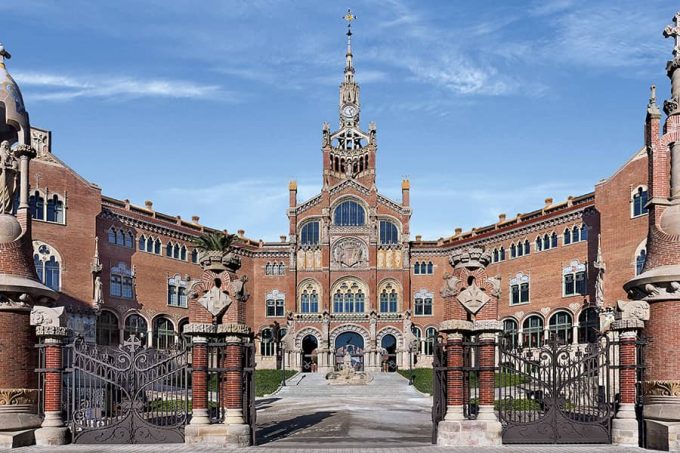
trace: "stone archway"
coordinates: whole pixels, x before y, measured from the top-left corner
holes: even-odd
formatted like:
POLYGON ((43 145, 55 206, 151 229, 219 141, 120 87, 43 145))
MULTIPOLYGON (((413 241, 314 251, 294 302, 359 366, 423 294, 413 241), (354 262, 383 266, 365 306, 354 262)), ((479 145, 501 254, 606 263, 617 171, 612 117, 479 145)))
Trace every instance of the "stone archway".
POLYGON ((314 372, 318 371, 318 349, 321 344, 321 334, 317 329, 310 327, 306 327, 297 332, 295 339, 295 352, 298 358, 293 365, 302 372, 314 372))
POLYGON ((400 330, 392 326, 388 326, 380 330, 376 336, 376 344, 379 356, 377 358, 381 370, 392 372, 400 368, 408 368, 408 351, 404 344, 404 336, 400 330))
POLYGON ((331 357, 330 364, 332 369, 337 369, 343 358, 345 353, 350 353, 356 368, 361 371, 375 368, 374 352, 371 346, 369 331, 360 326, 352 324, 346 324, 338 327, 331 332, 329 340, 331 357), (349 344, 339 344, 338 339, 345 340, 349 339, 352 340, 349 344))

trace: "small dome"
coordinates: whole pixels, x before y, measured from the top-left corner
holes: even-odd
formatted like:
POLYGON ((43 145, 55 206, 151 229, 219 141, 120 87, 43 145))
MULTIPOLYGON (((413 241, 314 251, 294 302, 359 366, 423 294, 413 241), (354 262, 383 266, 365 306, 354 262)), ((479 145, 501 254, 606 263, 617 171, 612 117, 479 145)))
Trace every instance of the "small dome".
POLYGON ((661 230, 668 234, 675 235, 680 235, 680 205, 673 205, 666 209, 662 214, 660 220, 660 225, 661 230))
POLYGON ((14 216, 7 214, 0 214, 0 243, 8 243, 12 242, 18 238, 22 234, 22 229, 18 221, 14 216))
POLYGON ((7 52, 2 44, 0 44, 0 102, 2 105, 0 108, 4 108, 4 121, 6 126, 0 124, 0 128, 4 129, 8 126, 16 132, 16 137, 20 143, 30 145, 30 126, 28 114, 25 109, 23 98, 19 87, 7 70, 5 64, 5 59, 11 58, 11 55, 7 52))

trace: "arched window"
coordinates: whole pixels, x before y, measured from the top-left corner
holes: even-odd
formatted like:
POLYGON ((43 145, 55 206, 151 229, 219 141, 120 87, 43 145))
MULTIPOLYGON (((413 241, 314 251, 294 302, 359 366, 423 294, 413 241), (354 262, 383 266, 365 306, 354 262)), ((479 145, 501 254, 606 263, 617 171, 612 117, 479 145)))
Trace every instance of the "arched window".
POLYGON ((411 331, 416 339, 417 348, 414 352, 423 354, 422 330, 419 327, 412 323, 411 327, 411 331))
POLYGON ((183 244, 180 250, 180 255, 179 259, 186 261, 187 257, 187 250, 185 246, 183 244))
POLYGON ((429 356, 433 355, 435 342, 436 342, 438 333, 434 327, 428 327, 425 332, 424 355, 429 356))
POLYGON ((520 240, 517 245, 517 253, 516 253, 518 257, 520 257, 524 255, 524 252, 522 243, 520 240))
POLYGON ((396 225, 392 222, 384 220, 380 220, 380 244, 387 245, 393 244, 397 244, 399 241, 398 229, 396 225))
POLYGON ((333 290, 333 311, 336 313, 359 313, 364 312, 365 308, 366 288, 364 284, 354 279, 349 278, 339 281, 335 286, 333 290))
POLYGON ((41 195, 39 191, 35 191, 35 193, 29 197, 29 208, 33 219, 41 220, 45 220, 45 215, 44 210, 45 206, 44 199, 41 195))
POLYGON ((414 274, 419 275, 420 273, 420 263, 416 261, 414 264, 414 274))
POLYGON ((107 231, 108 242, 112 244, 116 244, 117 242, 117 237, 116 230, 112 227, 107 231))
POLYGON ((578 339, 578 343, 592 343, 597 341, 600 325, 599 315, 593 307, 584 309, 579 316, 578 339))
POLYGON ((173 249, 173 258, 178 259, 180 259, 180 248, 178 244, 174 244, 173 249))
POLYGON ((33 241, 34 261, 38 278, 44 285, 56 291, 60 291, 61 287, 61 259, 57 251, 50 245, 37 241, 33 241))
POLYGON ((147 240, 146 245, 146 252, 151 253, 155 252, 154 251, 154 241, 150 236, 147 240))
POLYGON ((161 249, 162 245, 160 240, 158 239, 155 240, 154 249, 154 253, 158 255, 162 254, 161 253, 161 249))
POLYGON ((637 255, 635 260, 636 266, 636 270, 635 275, 639 275, 641 274, 643 269, 646 262, 646 254, 647 256, 646 248, 642 248, 637 255))
POLYGON ((146 344, 147 333, 148 331, 148 326, 146 320, 141 316, 136 314, 132 314, 125 319, 124 334, 124 340, 128 340, 131 335, 135 335, 135 337, 141 340, 142 344, 146 344))
POLYGON ((176 338, 174 328, 172 322, 168 319, 164 317, 159 317, 154 320, 153 343, 155 347, 161 349, 168 349, 175 345, 176 338))
POLYGON ((523 324, 523 347, 540 347, 543 343, 543 319, 536 315, 532 315, 525 320, 523 324))
POLYGON ((420 265, 420 274, 427 274, 427 266, 426 262, 421 262, 420 265))
POLYGON ((318 313, 318 304, 320 289, 319 291, 319 286, 316 282, 308 281, 301 286, 300 297, 300 313, 318 313))
POLYGON ((427 265, 427 272, 428 274, 432 274, 433 272, 433 264, 430 260, 427 265))
POLYGON ((415 294, 414 309, 414 315, 419 316, 431 316, 433 313, 433 294, 425 290, 421 290, 415 294))
POLYGON ((64 224, 64 203, 60 200, 58 195, 54 194, 51 198, 48 199, 47 206, 47 216, 46 220, 49 222, 59 223, 64 224))
POLYGON ((272 268, 273 270, 273 266, 272 264, 268 262, 265 266, 265 275, 272 275, 273 273, 272 268))
POLYGON ((513 242, 510 247, 510 252, 511 258, 516 258, 517 256, 517 252, 515 244, 513 242))
POLYGON ((198 251, 195 249, 191 251, 191 262, 195 264, 198 262, 198 251))
POLYGON ((646 187, 641 186, 633 193, 632 200, 632 217, 635 217, 647 214, 648 211, 645 207, 648 201, 648 191, 646 187))
POLYGON ((542 244, 542 240, 540 236, 536 238, 536 251, 542 251, 543 249, 542 244))
POLYGON ((346 200, 336 207, 334 214, 334 224, 340 226, 361 226, 365 224, 365 212, 362 206, 356 202, 351 200, 346 200))
POLYGON ((395 286, 392 282, 388 282, 381 285, 380 294, 380 312, 385 313, 396 313, 398 310, 398 292, 395 286))
POLYGON ((547 250, 550 249, 550 239, 548 235, 546 233, 543 237, 543 250, 547 250))
POLYGON ((132 248, 134 247, 134 236, 132 232, 127 232, 125 235, 125 247, 132 248))
POLYGON ((275 289, 266 295, 266 317, 280 317, 284 316, 285 304, 285 295, 277 290, 275 289))
POLYGON ((166 256, 168 257, 172 257, 173 255, 173 245, 171 242, 168 242, 167 246, 166 244, 166 256))
POLYGON ((517 322, 512 319, 507 319, 503 321, 503 331, 504 341, 506 341, 507 346, 512 347, 516 347, 518 344, 518 329, 517 322))
POLYGON ((275 352, 274 343, 274 337, 273 332, 271 328, 266 328, 261 331, 260 340, 260 355, 266 357, 273 356, 275 352))
POLYGON ((319 244, 320 240, 320 221, 312 221, 304 224, 300 231, 300 245, 315 245, 319 244))
POLYGON ((581 234, 580 240, 583 241, 587 240, 588 238, 588 226, 586 225, 582 225, 580 230, 581 234))
POLYGON ((143 235, 141 235, 138 242, 138 249, 141 251, 145 251, 146 249, 146 237, 143 235))
POLYGON ((493 252, 493 262, 498 262, 499 260, 499 254, 498 249, 494 249, 493 252))
POLYGON ((100 315, 97 317, 96 328, 96 340, 98 345, 111 346, 118 345, 120 342, 120 336, 117 316, 113 313, 109 311, 102 311, 100 315))
POLYGON ((558 246, 558 237, 556 233, 554 231, 551 236, 551 248, 554 248, 558 246))
POLYGON ((581 240, 580 236, 580 232, 581 230, 578 225, 573 227, 572 238, 574 243, 577 242, 579 242, 581 240))
POLYGON ((504 261, 506 259, 505 256, 505 251, 504 247, 501 247, 499 251, 499 259, 500 261, 504 261))
POLYGON ((571 244, 571 231, 568 227, 564 232, 564 236, 563 241, 564 245, 568 245, 571 244))
POLYGON ((529 255, 530 253, 530 244, 528 240, 525 240, 524 243, 524 253, 525 255, 529 255))
POLYGON ((566 312, 558 312, 551 317, 549 323, 549 335, 557 340, 561 344, 571 344, 573 340, 572 318, 570 314, 566 312))

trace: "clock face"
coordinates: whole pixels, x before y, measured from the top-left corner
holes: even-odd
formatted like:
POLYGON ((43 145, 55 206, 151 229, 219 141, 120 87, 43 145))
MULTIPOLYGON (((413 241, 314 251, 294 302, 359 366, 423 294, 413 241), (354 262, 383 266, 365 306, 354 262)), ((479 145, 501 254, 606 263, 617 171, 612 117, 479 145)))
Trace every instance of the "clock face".
POLYGON ((356 106, 349 104, 343 106, 341 112, 343 117, 347 118, 351 118, 357 115, 358 110, 356 106))

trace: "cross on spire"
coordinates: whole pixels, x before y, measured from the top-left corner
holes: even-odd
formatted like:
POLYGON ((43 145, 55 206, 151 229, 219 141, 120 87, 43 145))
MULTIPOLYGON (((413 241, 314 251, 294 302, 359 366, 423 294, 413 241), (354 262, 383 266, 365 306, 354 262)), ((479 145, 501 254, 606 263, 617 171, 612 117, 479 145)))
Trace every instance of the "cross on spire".
POLYGON ((675 41, 674 45, 673 54, 675 56, 680 54, 680 12, 677 12, 673 18, 674 26, 669 25, 664 28, 663 33, 664 38, 673 37, 675 41))

